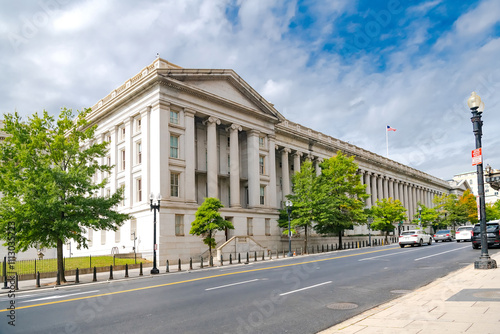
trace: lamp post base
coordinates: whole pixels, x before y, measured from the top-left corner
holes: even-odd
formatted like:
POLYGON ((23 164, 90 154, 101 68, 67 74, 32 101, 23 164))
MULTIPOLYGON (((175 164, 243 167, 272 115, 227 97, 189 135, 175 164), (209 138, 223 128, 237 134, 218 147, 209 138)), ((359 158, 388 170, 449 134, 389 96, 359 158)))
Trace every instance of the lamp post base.
POLYGON ((482 257, 478 260, 474 262, 474 269, 493 269, 497 268, 497 264, 495 260, 491 259, 488 255, 488 257, 482 257))
POLYGON ((288 252, 287 257, 293 257, 293 253, 292 252, 288 252))
POLYGON ((152 274, 159 274, 159 269, 155 268, 152 268, 150 272, 152 274))

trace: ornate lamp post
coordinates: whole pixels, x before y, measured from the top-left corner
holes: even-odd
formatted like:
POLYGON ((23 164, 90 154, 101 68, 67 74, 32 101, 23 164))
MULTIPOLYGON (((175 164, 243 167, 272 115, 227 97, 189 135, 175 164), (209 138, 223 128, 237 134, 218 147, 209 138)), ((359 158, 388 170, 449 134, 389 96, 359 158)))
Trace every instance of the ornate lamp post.
MULTIPOLYGON (((474 264, 475 269, 490 269, 497 268, 496 261, 491 259, 488 253, 488 248, 486 226, 485 199, 484 186, 483 167, 482 161, 477 164, 477 173, 478 185, 480 225, 481 235, 481 255, 479 260, 475 261, 474 264)), ((481 115, 484 109, 484 103, 481 102, 481 98, 473 91, 467 102, 472 114, 471 120, 473 124, 473 131, 475 135, 475 146, 477 150, 482 147, 481 141, 482 133, 482 124, 481 115)))
POLYGON ((154 244, 153 251, 153 267, 151 270, 151 274, 158 274, 159 270, 156 265, 157 265, 156 258, 156 251, 157 247, 156 240, 156 211, 158 211, 159 213, 160 207, 161 194, 158 194, 156 200, 157 200, 157 204, 153 204, 153 202, 154 196, 152 192, 150 195, 150 210, 154 212, 154 225, 153 246, 154 244))
POLYGON ((289 248, 288 257, 292 257, 293 255, 293 253, 291 251, 291 238, 292 234, 291 231, 291 227, 290 216, 293 204, 290 200, 287 200, 285 203, 286 209, 287 207, 288 219, 288 232, 289 244, 289 248))

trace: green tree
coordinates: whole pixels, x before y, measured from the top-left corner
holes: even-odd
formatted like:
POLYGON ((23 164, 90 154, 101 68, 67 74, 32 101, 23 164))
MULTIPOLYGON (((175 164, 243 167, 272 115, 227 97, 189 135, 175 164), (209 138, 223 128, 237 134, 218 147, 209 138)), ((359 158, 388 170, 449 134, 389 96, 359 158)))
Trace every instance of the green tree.
POLYGON ((412 224, 419 225, 420 222, 421 227, 425 228, 432 225, 433 222, 435 222, 439 215, 437 211, 432 208, 430 208, 419 202, 418 203, 416 211, 412 224), (417 208, 420 207, 420 210, 417 208))
POLYGON ((190 234, 204 237, 203 241, 209 248, 210 258, 212 255, 212 249, 217 245, 214 237, 213 237, 216 231, 222 231, 226 229, 235 229, 232 223, 223 219, 218 210, 224 207, 220 201, 216 198, 206 198, 195 214, 195 219, 191 224, 190 234))
POLYGON ((24 123, 17 113, 4 115, 4 131, 8 136, 0 146, 0 192, 4 195, 0 200, 0 239, 7 240, 7 226, 9 222, 15 223, 15 242, 17 251, 24 251, 31 247, 57 248, 57 266, 61 282, 66 282, 63 267, 63 244, 73 240, 81 247, 87 248, 86 230, 116 230, 131 216, 112 210, 123 198, 122 188, 109 197, 99 196, 100 191, 107 184, 107 178, 98 183, 93 182, 93 176, 99 173, 109 173, 112 167, 98 163, 107 153, 107 142, 98 143, 93 141, 96 126, 90 126, 85 118, 90 109, 85 110, 75 115, 69 109, 62 109, 57 120, 44 111, 42 116, 35 114, 24 123))
MULTIPOLYGON (((316 176, 316 172, 311 161, 307 159, 302 165, 299 172, 295 173, 292 177, 292 187, 293 193, 286 197, 293 203, 291 218, 292 217, 291 225, 296 231, 299 227, 304 229, 304 247, 307 254, 308 244, 308 230, 312 225, 317 215, 319 196, 317 191, 319 178, 316 176)), ((286 232, 288 235, 288 226, 286 223, 286 232)))
POLYGON ((388 240, 388 233, 393 231, 398 223, 403 220, 407 220, 406 213, 406 209, 399 200, 393 200, 390 196, 389 199, 385 198, 376 201, 376 205, 372 207, 371 211, 373 216, 375 217, 374 221, 371 225, 372 230, 377 230, 385 232, 385 237, 386 243, 388 240))
POLYGON ((487 221, 500 219, 500 200, 498 200, 494 203, 486 203, 486 207, 485 205, 486 211, 486 215, 487 221))
POLYGON ((361 183, 360 176, 357 172, 359 167, 354 161, 354 157, 348 157, 339 150, 335 156, 320 163, 321 171, 317 188, 317 199, 315 199, 316 211, 315 218, 316 224, 314 227, 318 233, 325 234, 336 233, 339 237, 339 244, 342 248, 342 234, 345 229, 350 229, 355 223, 366 223, 367 217, 364 210, 364 200, 370 196, 365 193, 366 186, 361 183))

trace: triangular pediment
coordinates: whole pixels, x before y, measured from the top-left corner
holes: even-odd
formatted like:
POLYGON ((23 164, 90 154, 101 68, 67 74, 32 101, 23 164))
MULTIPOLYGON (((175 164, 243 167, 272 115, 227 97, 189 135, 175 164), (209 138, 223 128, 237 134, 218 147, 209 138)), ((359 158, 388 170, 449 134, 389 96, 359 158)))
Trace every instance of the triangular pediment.
POLYGON ((160 74, 170 80, 174 80, 183 85, 184 89, 190 88, 199 93, 204 93, 208 96, 215 97, 255 111, 275 118, 278 123, 285 118, 276 110, 272 104, 267 101, 255 90, 232 70, 221 70, 213 69, 209 70, 191 69, 172 69, 160 74))

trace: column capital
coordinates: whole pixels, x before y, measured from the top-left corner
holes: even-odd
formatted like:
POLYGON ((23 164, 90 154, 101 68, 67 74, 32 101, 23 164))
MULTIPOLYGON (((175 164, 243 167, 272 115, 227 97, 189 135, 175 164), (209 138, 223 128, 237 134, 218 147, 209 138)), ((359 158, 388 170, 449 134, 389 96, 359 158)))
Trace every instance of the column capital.
POLYGON ((238 131, 242 131, 242 126, 239 125, 235 123, 233 123, 228 127, 225 129, 228 131, 234 131, 234 130, 238 131))
POLYGON ((191 117, 194 117, 196 113, 197 112, 193 110, 188 108, 184 108, 184 111, 183 109, 185 116, 191 117))
POLYGON ((147 116, 151 109, 151 106, 148 106, 144 108, 140 111, 141 117, 143 117, 147 116))
POLYGON ((277 137, 273 134, 268 134, 267 136, 269 140, 275 140, 276 138, 277 137))
POLYGON ((282 150, 282 152, 289 154, 291 153, 291 149, 289 148, 284 147, 282 150))
POLYGON ((211 116, 202 123, 206 124, 209 123, 213 124, 220 125, 221 121, 219 120, 221 119, 211 116))
POLYGON ((297 151, 292 155, 296 156, 301 157, 304 155, 302 152, 298 151, 297 151))
POLYGON ((247 131, 248 134, 252 136, 258 136, 260 135, 260 131, 254 129, 250 129, 252 130, 247 131))

